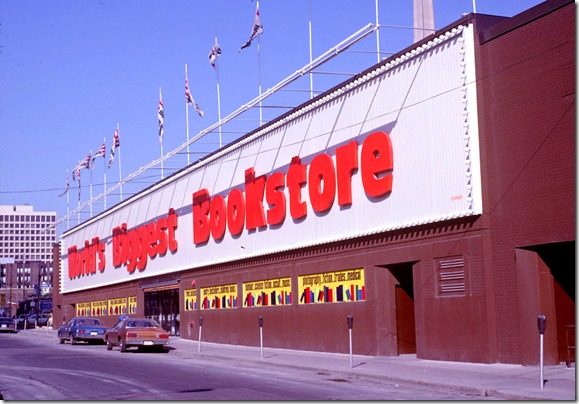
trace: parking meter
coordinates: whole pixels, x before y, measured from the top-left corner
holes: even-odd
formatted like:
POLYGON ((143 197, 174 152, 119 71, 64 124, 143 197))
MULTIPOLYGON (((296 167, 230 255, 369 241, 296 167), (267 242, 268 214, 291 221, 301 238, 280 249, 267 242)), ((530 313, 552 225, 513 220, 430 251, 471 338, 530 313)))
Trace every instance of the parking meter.
POLYGON ((537 323, 540 336, 540 351, 539 355, 540 363, 540 386, 542 391, 544 387, 543 359, 544 353, 544 346, 543 348, 544 340, 543 342, 546 325, 546 317, 544 314, 540 314, 537 319, 537 323))
POLYGON ((347 315, 347 323, 349 330, 349 338, 350 358, 350 367, 353 367, 353 358, 352 339, 353 317, 352 315, 351 315, 347 315))
POLYGON ((537 323, 539 332, 541 335, 544 335, 546 327, 546 317, 544 314, 540 314, 537 319, 537 323))
POLYGON ((201 327, 203 324, 203 318, 201 317, 199 317, 199 326, 201 327))
POLYGON ((258 318, 258 322, 260 329, 260 354, 262 360, 263 358, 263 318, 264 317, 260 316, 258 318))

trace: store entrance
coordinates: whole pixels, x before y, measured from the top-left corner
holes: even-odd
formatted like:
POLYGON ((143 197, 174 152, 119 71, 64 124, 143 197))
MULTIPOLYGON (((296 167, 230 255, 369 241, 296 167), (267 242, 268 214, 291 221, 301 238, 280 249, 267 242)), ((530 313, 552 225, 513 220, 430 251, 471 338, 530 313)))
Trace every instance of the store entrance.
POLYGON ((161 327, 173 335, 179 336, 179 289, 176 288, 171 289, 144 291, 145 313, 145 317, 154 319, 160 323, 161 327))

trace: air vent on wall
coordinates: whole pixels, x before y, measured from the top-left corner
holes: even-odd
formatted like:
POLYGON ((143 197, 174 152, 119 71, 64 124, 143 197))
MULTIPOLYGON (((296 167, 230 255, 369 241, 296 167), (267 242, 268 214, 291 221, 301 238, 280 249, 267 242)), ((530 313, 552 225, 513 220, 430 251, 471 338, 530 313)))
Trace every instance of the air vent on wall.
POLYGON ((438 283, 437 294, 439 296, 464 296, 466 292, 464 258, 462 257, 448 257, 450 258, 438 259, 437 262, 437 279, 438 283))

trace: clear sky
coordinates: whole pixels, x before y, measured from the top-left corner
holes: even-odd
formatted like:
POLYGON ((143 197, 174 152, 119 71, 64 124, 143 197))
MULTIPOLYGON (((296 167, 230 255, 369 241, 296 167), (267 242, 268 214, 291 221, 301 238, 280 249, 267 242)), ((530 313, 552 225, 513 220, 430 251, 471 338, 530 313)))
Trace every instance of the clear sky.
MULTIPOLYGON (((310 62, 309 21, 312 29, 312 58, 316 58, 368 24, 376 22, 376 0, 260 0, 259 5, 263 33, 247 49, 239 49, 250 37, 256 8, 256 0, 81 0, 0 0, 0 205, 32 205, 35 211, 56 212, 59 219, 78 207, 78 183, 72 180, 71 171, 90 151, 95 152, 106 140, 107 158, 97 158, 93 170, 81 170, 81 204, 102 192, 119 181, 119 160, 123 178, 162 156, 157 115, 160 88, 162 92, 165 116, 165 129, 162 147, 165 154, 181 146, 187 139, 186 108, 184 90, 187 63, 190 93, 205 113, 202 118, 189 107, 189 133, 191 138, 218 121, 218 110, 224 118, 258 96, 260 83, 263 93, 310 62), (110 170, 105 166, 117 122, 120 129, 120 147, 110 170), (222 50, 215 69, 209 64, 208 53, 216 38, 222 50), (70 183, 68 194, 58 197, 66 189, 67 171, 70 183)), ((402 50, 413 43, 413 0, 378 0, 379 41, 382 58, 402 50)), ((477 13, 510 17, 542 2, 534 0, 434 0, 435 29, 442 28, 476 9, 477 13)), ((376 45, 376 36, 372 35, 321 69, 325 74, 313 75, 313 89, 320 92, 377 62, 376 45)), ((286 111, 283 107, 295 106, 309 99, 309 78, 263 105, 263 119, 267 121, 286 111)), ((260 125, 257 108, 222 136, 225 144, 260 125)), ((218 135, 207 135, 189 149, 191 163, 218 146, 218 135)), ((124 187, 125 197, 160 180, 161 169, 150 169, 130 187, 124 187)), ((165 174, 187 165, 187 154, 179 154, 164 165, 165 174)), ((108 207, 118 202, 120 195, 108 195, 108 207)), ((104 209, 102 200, 93 206, 94 215, 104 209)), ((85 221, 90 215, 87 209, 80 218, 85 221)), ((59 235, 67 228, 64 222, 58 229, 59 235)))

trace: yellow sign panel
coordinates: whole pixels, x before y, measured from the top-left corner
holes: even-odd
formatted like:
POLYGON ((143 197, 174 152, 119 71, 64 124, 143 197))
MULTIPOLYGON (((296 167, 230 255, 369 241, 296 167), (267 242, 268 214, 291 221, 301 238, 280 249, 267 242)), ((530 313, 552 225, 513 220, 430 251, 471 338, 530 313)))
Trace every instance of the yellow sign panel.
POLYGON ((201 309, 204 310, 212 309, 235 308, 237 307, 237 284, 230 284, 228 285, 223 285, 201 288, 201 309))
POLYGON ((90 316, 91 314, 91 303, 89 302, 85 302, 81 303, 77 303, 76 306, 76 315, 77 317, 81 317, 90 316))
POLYGON ((119 298, 115 299, 109 299, 108 302, 108 314, 111 315, 122 315, 127 314, 127 298, 119 298))
POLYGON ((197 293, 196 289, 188 289, 184 290, 184 307, 185 311, 190 311, 197 310, 197 293))
POLYGON ((298 290, 300 295, 299 304, 343 302, 365 301, 365 293, 364 269, 360 268, 351 270, 339 271, 298 276, 298 290))
POLYGON ((108 311, 108 302, 105 300, 101 300, 99 301, 95 301, 91 303, 91 315, 94 316, 103 316, 107 315, 108 311))
POLYGON ((243 283, 243 294, 244 298, 243 303, 243 307, 269 306, 280 305, 290 305, 292 301, 291 292, 291 277, 284 277, 286 278, 269 279, 243 283))
POLYGON ((137 312, 137 297, 135 296, 129 296, 128 299, 128 305, 129 303, 128 310, 128 314, 136 314, 137 312))

